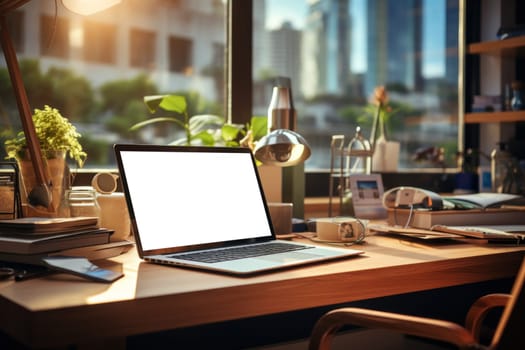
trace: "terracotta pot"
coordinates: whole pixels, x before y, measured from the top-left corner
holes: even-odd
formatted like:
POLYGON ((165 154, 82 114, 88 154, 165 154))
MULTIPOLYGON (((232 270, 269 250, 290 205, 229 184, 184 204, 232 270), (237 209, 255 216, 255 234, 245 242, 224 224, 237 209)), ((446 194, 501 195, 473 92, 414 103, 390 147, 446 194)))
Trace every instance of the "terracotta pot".
POLYGON ((50 207, 46 208, 41 206, 31 206, 28 202, 27 198, 32 189, 37 185, 36 178, 31 161, 27 157, 23 159, 17 159, 20 170, 21 179, 20 186, 20 190, 22 205, 22 215, 25 217, 39 216, 50 217, 68 217, 66 208, 62 205, 64 198, 65 191, 71 187, 71 182, 69 169, 65 159, 65 152, 57 152, 56 158, 44 159, 44 165, 46 173, 51 182, 51 190, 52 198, 50 207))

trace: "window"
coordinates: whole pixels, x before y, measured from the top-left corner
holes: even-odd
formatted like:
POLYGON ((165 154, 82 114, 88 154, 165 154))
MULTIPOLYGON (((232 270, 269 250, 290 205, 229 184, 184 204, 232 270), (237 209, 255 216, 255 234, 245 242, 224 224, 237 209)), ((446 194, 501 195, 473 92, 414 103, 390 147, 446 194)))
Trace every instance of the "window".
POLYGON ((41 18, 40 39, 40 46, 41 54, 45 56, 50 56, 65 59, 69 58, 69 41, 68 37, 69 29, 69 24, 67 19, 43 15, 41 18))
POLYGON ((84 21, 84 38, 83 42, 84 46, 84 60, 92 62, 110 64, 116 64, 116 56, 115 52, 117 47, 116 34, 116 26, 114 25, 88 20, 84 21))
MULTIPOLYGON (((459 0, 209 0, 123 1, 114 7, 88 17, 81 17, 60 6, 55 14, 55 0, 28 1, 7 19, 22 28, 14 36, 24 79, 32 108, 42 108, 46 104, 61 109, 82 134, 82 143, 88 154, 86 168, 115 167, 110 146, 116 142, 166 143, 175 140, 177 128, 144 129, 140 132, 131 132, 129 127, 152 116, 142 102, 145 95, 174 93, 187 95, 190 114, 217 114, 226 118, 228 105, 233 122, 247 123, 251 115, 266 115, 274 76, 291 76, 295 105, 298 112, 298 130, 313 147, 312 157, 306 163, 307 170, 328 169, 330 138, 336 133, 351 137, 357 125, 363 126, 365 135, 370 133, 370 118, 363 112, 374 86, 385 85, 396 110, 387 136, 402 143, 400 169, 437 167, 431 162, 413 162, 412 157, 416 150, 434 145, 446 149, 447 166, 455 166, 454 157, 458 144, 458 6, 459 0), (234 14, 228 24, 226 8, 233 3, 234 14), (228 72, 226 52, 231 53, 232 70, 228 72), (42 51, 49 39, 51 28, 54 32, 48 51, 42 51), (233 28, 234 36, 226 36, 228 25, 233 28)), ((0 120, 0 130, 20 131, 17 107, 10 93, 1 93, 0 103, 7 117, 0 120)), ((0 79, 0 91, 9 91, 9 81, 0 79)), ((6 74, 5 61, 0 56, 0 77, 6 74)), ((0 135, 0 143, 7 137, 5 132, 0 135)))
MULTIPOLYGON (((365 111, 375 87, 386 86, 393 112, 388 122, 387 138, 401 142, 399 169, 442 167, 442 163, 425 160, 414 161, 414 155, 424 149, 443 149, 446 157, 444 166, 455 167, 455 156, 458 149, 458 55, 459 1, 455 0, 267 0, 253 2, 254 33, 253 85, 255 95, 261 96, 261 86, 271 88, 272 77, 287 76, 291 78, 295 104, 298 114, 298 131, 306 138, 313 150, 311 158, 306 162, 306 169, 329 169, 331 135, 344 134, 348 144, 358 126, 363 127, 365 138, 370 136, 372 116, 365 111)), ((253 114, 264 114, 269 100, 254 98, 253 114)))
POLYGON ((192 42, 185 38, 177 37, 173 36, 169 38, 169 65, 170 71, 180 73, 187 75, 192 75, 192 42))
POLYGON ((156 37, 155 33, 151 31, 147 31, 139 29, 131 29, 130 36, 130 64, 132 67, 145 68, 154 68, 155 58, 155 43, 156 37))
MULTIPOLYGON (((149 112, 143 101, 144 96, 162 94, 186 95, 189 114, 214 114, 225 117, 225 93, 226 3, 220 0, 172 0, 158 1, 126 0, 104 11, 85 17, 69 12, 58 0, 55 12, 55 0, 28 1, 8 16, 13 41, 17 47, 18 59, 31 108, 43 109, 46 104, 56 108, 73 123, 82 135, 81 143, 88 155, 84 170, 114 168, 116 164, 112 154, 112 145, 117 142, 168 143, 179 138, 180 128, 172 124, 161 124, 136 131, 129 131, 132 125, 156 116, 149 112)), ((5 59, 0 55, 0 106, 2 117, 0 121, 0 158, 5 158, 4 141, 22 129, 16 104, 8 76, 5 59)))

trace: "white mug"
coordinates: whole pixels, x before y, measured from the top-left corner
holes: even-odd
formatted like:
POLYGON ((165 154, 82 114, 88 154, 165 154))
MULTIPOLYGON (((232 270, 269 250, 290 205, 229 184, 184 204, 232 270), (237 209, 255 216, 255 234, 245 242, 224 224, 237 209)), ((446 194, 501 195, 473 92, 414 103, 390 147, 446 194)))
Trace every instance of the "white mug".
POLYGON ((128 239, 130 235, 131 225, 124 193, 120 192, 114 192, 105 194, 99 193, 96 198, 100 208, 100 226, 105 228, 114 230, 114 232, 111 236, 111 241, 120 241, 128 239))

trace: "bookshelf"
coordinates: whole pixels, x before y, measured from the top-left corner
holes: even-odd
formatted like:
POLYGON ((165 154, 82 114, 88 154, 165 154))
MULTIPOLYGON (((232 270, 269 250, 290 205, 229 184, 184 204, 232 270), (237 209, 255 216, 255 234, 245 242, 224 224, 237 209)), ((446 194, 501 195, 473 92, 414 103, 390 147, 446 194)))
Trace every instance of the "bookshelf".
MULTIPOLYGON (((516 68, 520 61, 525 58, 525 36, 519 36, 506 39, 484 40, 467 43, 466 50, 467 55, 480 57, 492 57, 499 67, 494 66, 489 69, 493 70, 500 71, 502 81, 510 82, 510 79, 522 80, 522 70, 516 68)), ((525 110, 515 111, 508 111, 482 112, 467 112, 463 115, 465 124, 504 123, 512 123, 525 121, 525 110)), ((500 25, 512 26, 516 23, 520 23, 521 19, 518 14, 512 13, 519 10, 514 0, 503 0, 500 2, 494 3, 496 7, 500 7, 502 11, 496 11, 492 12, 493 8, 485 8, 486 13, 483 15, 479 26, 487 25, 491 26, 493 21, 492 16, 497 16, 500 25)), ((470 79, 474 79, 479 84, 483 79, 487 85, 486 72, 482 72, 478 70, 474 72, 470 79)), ((479 3, 470 1, 471 8, 481 5, 479 3)), ((472 81, 467 81, 467 84, 472 83, 472 81)), ((496 30, 491 31, 495 34, 496 30)), ((474 68, 475 71, 480 68, 474 68)))
MULTIPOLYGON (((472 43, 467 46, 467 54, 478 55, 489 55, 514 58, 512 57, 525 57, 525 36, 499 40, 495 40, 472 43)), ((519 111, 509 111, 485 112, 465 113, 464 120, 466 124, 483 123, 494 123, 496 122, 505 123, 525 121, 525 110, 519 111)))

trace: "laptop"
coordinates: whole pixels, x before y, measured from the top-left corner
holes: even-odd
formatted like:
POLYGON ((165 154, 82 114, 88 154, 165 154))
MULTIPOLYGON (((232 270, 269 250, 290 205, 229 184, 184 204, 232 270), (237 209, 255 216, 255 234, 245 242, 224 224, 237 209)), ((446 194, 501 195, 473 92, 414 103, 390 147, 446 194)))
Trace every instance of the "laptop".
POLYGON ((245 275, 304 264, 360 255, 362 251, 347 248, 320 246, 276 239, 253 155, 249 148, 116 144, 114 148, 140 258, 149 262, 195 268, 238 275, 245 275))

